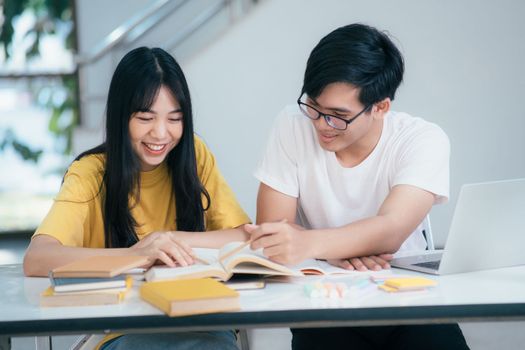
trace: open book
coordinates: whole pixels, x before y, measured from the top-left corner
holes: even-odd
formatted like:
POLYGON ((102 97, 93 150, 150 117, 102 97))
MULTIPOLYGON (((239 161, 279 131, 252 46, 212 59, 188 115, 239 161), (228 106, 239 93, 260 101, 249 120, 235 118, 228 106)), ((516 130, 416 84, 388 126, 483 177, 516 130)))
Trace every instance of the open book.
POLYGON ((145 277, 147 281, 199 278, 212 277, 226 282, 234 273, 256 274, 265 275, 301 275, 300 271, 295 271, 286 266, 271 261, 262 254, 262 250, 254 251, 244 242, 231 242, 218 249, 195 248, 194 251, 198 257, 197 262, 193 265, 185 267, 164 267, 166 266, 153 267, 145 273, 145 277))
POLYGON ((155 266, 148 270, 145 275, 147 281, 169 280, 212 277, 226 282, 234 274, 250 274, 280 276, 301 276, 306 274, 310 275, 355 274, 361 274, 360 272, 352 271, 333 266, 324 261, 312 259, 308 259, 300 264, 293 266, 286 266, 272 261, 265 257, 261 249, 254 251, 244 242, 231 242, 218 249, 195 248, 194 251, 198 257, 197 262, 193 265, 185 267, 177 267, 155 266))

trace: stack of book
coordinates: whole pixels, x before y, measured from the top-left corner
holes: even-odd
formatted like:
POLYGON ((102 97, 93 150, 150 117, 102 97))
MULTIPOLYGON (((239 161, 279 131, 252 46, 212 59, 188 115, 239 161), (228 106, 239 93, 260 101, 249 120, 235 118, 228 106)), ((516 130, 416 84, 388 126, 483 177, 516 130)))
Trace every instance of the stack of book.
POLYGON ((118 257, 110 256, 98 256, 76 261, 52 270, 49 274, 50 286, 42 292, 40 300, 40 306, 48 307, 51 306, 76 306, 99 305, 116 304, 123 300, 126 293, 130 288, 133 280, 131 276, 127 275, 125 271, 147 264, 147 257, 137 256, 118 257))

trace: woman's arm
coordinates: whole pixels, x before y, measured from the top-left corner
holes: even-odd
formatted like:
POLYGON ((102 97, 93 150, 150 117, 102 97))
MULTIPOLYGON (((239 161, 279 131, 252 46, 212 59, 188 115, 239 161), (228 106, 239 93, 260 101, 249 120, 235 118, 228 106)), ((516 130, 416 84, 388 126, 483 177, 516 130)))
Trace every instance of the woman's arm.
POLYGON ((149 262, 147 266, 151 266, 158 260, 169 266, 173 266, 177 263, 183 266, 193 264, 193 259, 194 255, 189 245, 173 235, 159 234, 154 234, 150 235, 129 248, 88 248, 64 246, 55 238, 49 235, 41 234, 33 238, 25 254, 23 263, 24 273, 27 276, 47 276, 50 270, 73 261, 93 256, 117 256, 130 255, 149 256, 149 262))

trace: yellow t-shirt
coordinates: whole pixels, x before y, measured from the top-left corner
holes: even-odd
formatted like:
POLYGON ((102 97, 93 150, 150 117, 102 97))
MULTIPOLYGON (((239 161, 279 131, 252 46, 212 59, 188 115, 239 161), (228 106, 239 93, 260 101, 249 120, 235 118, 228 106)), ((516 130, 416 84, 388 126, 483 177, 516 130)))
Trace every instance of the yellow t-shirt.
MULTIPOLYGON (((66 174, 61 188, 49 212, 32 237, 43 234, 52 236, 66 246, 97 248, 104 248, 103 203, 102 199, 105 194, 102 185, 105 162, 105 155, 90 155, 82 158, 71 165, 66 174)), ((131 213, 137 224, 136 232, 140 240, 151 232, 176 230, 176 210, 175 201, 172 195, 172 184, 165 162, 153 170, 140 173, 140 202, 131 209, 131 213)), ((238 203, 232 191, 225 181, 216 165, 215 158, 200 138, 195 135, 195 148, 198 177, 210 195, 211 205, 205 213, 205 224, 208 231, 237 227, 251 221, 238 203)), ((103 344, 121 334, 109 334, 97 345, 97 349, 103 344)))
MULTIPOLYGON (((44 234, 52 236, 66 246, 97 248, 104 248, 103 203, 102 199, 105 194, 102 185, 105 160, 105 156, 97 154, 83 157, 71 165, 66 174, 61 188, 49 212, 36 231, 34 235, 44 234)), ((176 230, 176 212, 175 201, 172 195, 172 186, 165 162, 153 170, 140 173, 140 202, 131 209, 131 214, 139 226, 135 229, 140 240, 148 234, 157 231, 176 230)), ((232 191, 225 181, 218 169, 213 155, 202 141, 196 135, 195 147, 198 177, 210 195, 211 205, 205 213, 205 224, 208 231, 237 227, 251 221, 238 203, 232 191)))

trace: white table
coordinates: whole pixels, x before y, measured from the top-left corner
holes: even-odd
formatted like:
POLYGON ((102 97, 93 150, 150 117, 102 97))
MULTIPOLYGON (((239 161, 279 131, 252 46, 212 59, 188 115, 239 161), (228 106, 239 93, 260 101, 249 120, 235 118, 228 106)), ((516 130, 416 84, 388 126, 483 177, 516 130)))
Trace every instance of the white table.
MULTIPOLYGON (((505 320, 525 320, 525 266, 507 268, 444 276, 423 275, 438 281, 438 286, 427 291, 394 293, 388 293, 378 290, 357 299, 310 299, 304 294, 303 285, 317 280, 321 277, 292 278, 289 282, 268 282, 265 289, 241 292, 241 311, 234 312, 171 318, 139 298, 136 288, 130 292, 123 303, 117 305, 77 307, 39 308, 38 303, 39 295, 49 284, 48 278, 25 278, 20 265, 0 265, 0 278, 2 285, 0 292, 0 349, 7 344, 6 338, 17 336, 123 332, 153 332, 222 329, 239 329, 269 327, 308 327, 397 324, 440 323, 505 320)), ((323 281, 348 281, 353 276, 331 277, 324 276, 323 281)), ((393 274, 414 275, 418 273, 393 269, 393 274)))

